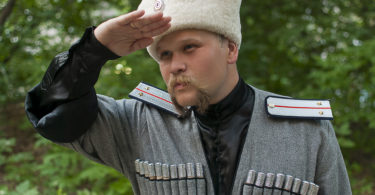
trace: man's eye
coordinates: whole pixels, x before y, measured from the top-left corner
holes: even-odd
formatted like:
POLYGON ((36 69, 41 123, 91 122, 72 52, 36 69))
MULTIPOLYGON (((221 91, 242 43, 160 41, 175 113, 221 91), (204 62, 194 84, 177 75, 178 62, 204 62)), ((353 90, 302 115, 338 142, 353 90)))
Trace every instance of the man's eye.
POLYGON ((171 52, 167 51, 165 51, 160 54, 160 59, 164 59, 170 56, 171 56, 171 52))
POLYGON ((191 44, 184 46, 184 51, 189 51, 196 47, 195 45, 191 44))

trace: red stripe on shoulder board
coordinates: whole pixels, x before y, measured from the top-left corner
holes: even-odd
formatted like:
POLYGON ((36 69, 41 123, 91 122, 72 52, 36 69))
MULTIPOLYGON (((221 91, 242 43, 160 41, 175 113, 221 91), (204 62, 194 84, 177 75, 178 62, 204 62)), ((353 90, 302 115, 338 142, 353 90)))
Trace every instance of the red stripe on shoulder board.
POLYGON ((145 91, 138 88, 136 88, 137 90, 152 96, 164 101, 168 103, 173 104, 173 103, 165 99, 150 93, 145 91))
POLYGON ((288 108, 303 109, 332 109, 329 107, 302 107, 288 106, 275 105, 275 107, 288 108))

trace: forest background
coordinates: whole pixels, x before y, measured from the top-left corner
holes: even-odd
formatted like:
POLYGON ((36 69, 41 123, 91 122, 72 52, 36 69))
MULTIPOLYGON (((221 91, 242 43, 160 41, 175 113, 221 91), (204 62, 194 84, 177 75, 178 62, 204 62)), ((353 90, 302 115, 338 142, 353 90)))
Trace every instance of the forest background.
MULTIPOLYGON (((258 88, 298 98, 330 99, 335 119, 332 121, 346 162, 354 194, 375 194, 375 188, 375 36, 375 2, 371 0, 261 0, 243 0, 241 13, 243 40, 238 63, 239 71, 244 80, 258 88)), ((36 133, 27 119, 24 110, 24 101, 26 93, 40 81, 50 62, 56 54, 68 50, 70 45, 79 39, 86 27, 99 24, 107 19, 135 9, 141 0, 0 0, 0 27, 0 195, 11 195, 56 194, 61 195, 132 194, 130 185, 126 179, 114 170, 92 162, 71 151, 49 142, 36 133)), ((156 64, 144 50, 108 63, 103 68, 96 88, 96 92, 117 98, 126 98, 131 89, 140 81, 151 83, 161 88, 165 87, 156 64)))

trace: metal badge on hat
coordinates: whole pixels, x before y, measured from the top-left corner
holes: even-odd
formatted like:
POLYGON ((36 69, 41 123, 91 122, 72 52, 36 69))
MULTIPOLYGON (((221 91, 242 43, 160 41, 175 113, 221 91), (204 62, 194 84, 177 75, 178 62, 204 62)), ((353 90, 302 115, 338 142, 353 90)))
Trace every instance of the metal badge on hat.
POLYGON ((165 4, 163 0, 155 0, 154 7, 154 11, 163 11, 165 6, 165 4))

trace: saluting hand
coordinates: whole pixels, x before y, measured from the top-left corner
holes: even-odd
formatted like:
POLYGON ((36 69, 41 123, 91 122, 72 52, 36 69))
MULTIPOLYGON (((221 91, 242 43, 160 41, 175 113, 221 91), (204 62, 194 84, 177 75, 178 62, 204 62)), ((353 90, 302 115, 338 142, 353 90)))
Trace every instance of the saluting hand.
POLYGON ((153 37, 161 34, 169 29, 170 25, 171 17, 163 17, 163 12, 158 12, 154 14, 150 15, 144 16, 145 12, 144 10, 137 10, 111 19, 101 24, 95 29, 94 33, 97 40, 109 49, 116 54, 120 56, 124 56, 129 54, 137 50, 145 48, 153 42, 153 37))

